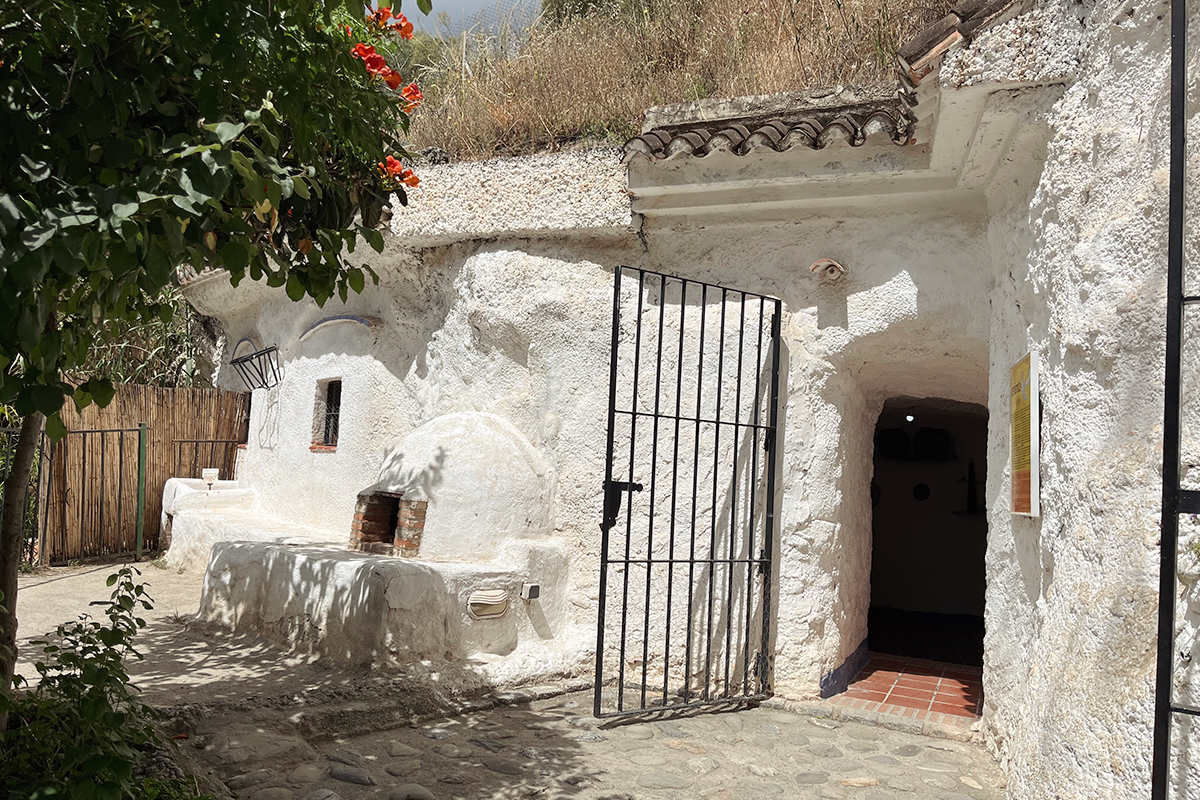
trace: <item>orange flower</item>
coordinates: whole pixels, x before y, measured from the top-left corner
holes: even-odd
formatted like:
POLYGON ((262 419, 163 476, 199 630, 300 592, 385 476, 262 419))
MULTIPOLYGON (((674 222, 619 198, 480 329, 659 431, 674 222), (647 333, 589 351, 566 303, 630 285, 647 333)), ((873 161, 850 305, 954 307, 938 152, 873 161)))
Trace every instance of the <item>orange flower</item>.
POLYGON ((383 26, 392 15, 390 7, 382 7, 382 6, 369 16, 369 20, 374 24, 378 26, 383 26))
POLYGON ((411 114, 421 103, 424 97, 415 83, 411 83, 400 91, 407 102, 403 112, 411 114))
POLYGON ((406 171, 401 162, 393 156, 388 155, 385 162, 380 162, 378 166, 383 176, 391 179, 402 178, 405 171, 406 171))
POLYGON ((406 18, 404 14, 395 15, 396 22, 392 27, 402 38, 411 40, 414 36, 414 25, 406 18))
POLYGON ((404 184, 410 187, 417 187, 419 183, 419 179, 411 169, 405 169, 402 174, 401 179, 404 184))
POLYGON ((354 57, 365 60, 367 57, 375 55, 375 48, 360 42, 353 47, 351 51, 354 57))
POLYGON ((365 65, 368 72, 372 74, 378 74, 382 75, 384 71, 389 69, 383 56, 376 54, 372 54, 363 59, 365 65))
POLYGON ((345 25, 344 27, 347 37, 350 37, 352 35, 351 28, 349 25, 345 25))
POLYGON ((397 72, 388 67, 385 67, 377 73, 384 80, 389 87, 394 90, 399 87, 403 80, 402 76, 397 72))

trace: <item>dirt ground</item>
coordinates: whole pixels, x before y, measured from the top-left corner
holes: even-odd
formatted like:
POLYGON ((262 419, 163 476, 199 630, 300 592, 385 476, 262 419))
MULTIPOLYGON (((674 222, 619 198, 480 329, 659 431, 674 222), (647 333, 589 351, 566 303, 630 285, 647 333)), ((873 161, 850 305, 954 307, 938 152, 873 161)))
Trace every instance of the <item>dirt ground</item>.
MULTIPOLYGON (((185 704, 244 703, 252 699, 349 685, 366 674, 359 670, 327 669, 319 663, 292 656, 264 642, 223 635, 211 635, 190 624, 198 610, 205 576, 201 570, 175 572, 146 561, 132 565, 142 572, 138 580, 147 584, 154 608, 140 615, 149 623, 137 636, 136 645, 144 659, 126 664, 148 703, 167 708, 185 704)), ((30 679, 37 675, 33 665, 42 653, 30 642, 53 632, 58 625, 96 611, 88 604, 111 596, 105 580, 124 564, 110 563, 68 567, 45 568, 19 578, 17 607, 18 623, 18 672, 30 679)))

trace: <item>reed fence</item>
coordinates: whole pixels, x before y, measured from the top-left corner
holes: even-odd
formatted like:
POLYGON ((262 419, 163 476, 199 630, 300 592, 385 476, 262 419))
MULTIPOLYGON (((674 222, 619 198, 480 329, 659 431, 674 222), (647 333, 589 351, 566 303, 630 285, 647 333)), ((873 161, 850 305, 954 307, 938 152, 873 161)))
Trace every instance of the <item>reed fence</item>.
POLYGON ((37 563, 60 564, 71 561, 156 551, 161 530, 162 490, 170 476, 199 477, 202 468, 218 467, 222 478, 233 478, 238 444, 246 441, 250 396, 223 390, 122 385, 107 408, 89 407, 78 413, 68 405, 61 414, 69 434, 57 443, 43 442, 30 488, 37 487, 32 505, 31 550, 37 563))

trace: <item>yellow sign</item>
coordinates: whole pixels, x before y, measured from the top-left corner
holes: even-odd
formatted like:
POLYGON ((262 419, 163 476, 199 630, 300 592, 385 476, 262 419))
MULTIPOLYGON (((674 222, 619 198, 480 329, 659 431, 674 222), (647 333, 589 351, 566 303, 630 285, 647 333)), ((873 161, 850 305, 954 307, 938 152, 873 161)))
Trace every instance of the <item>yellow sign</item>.
POLYGON ((1010 463, 1011 507, 1012 513, 1031 516, 1040 516, 1039 438, 1038 363, 1036 352, 1031 352, 1012 367, 1010 386, 1010 410, 1011 414, 1010 463))

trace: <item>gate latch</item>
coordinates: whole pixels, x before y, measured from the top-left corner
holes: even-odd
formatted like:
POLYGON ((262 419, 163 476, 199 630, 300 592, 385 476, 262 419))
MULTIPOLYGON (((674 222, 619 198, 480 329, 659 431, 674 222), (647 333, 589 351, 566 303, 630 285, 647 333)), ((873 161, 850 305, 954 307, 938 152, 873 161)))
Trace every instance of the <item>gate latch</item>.
POLYGON ((603 520, 601 524, 601 530, 606 532, 614 526, 620 510, 622 494, 633 491, 642 491, 644 487, 639 483, 620 481, 609 481, 605 487, 604 510, 603 520))

